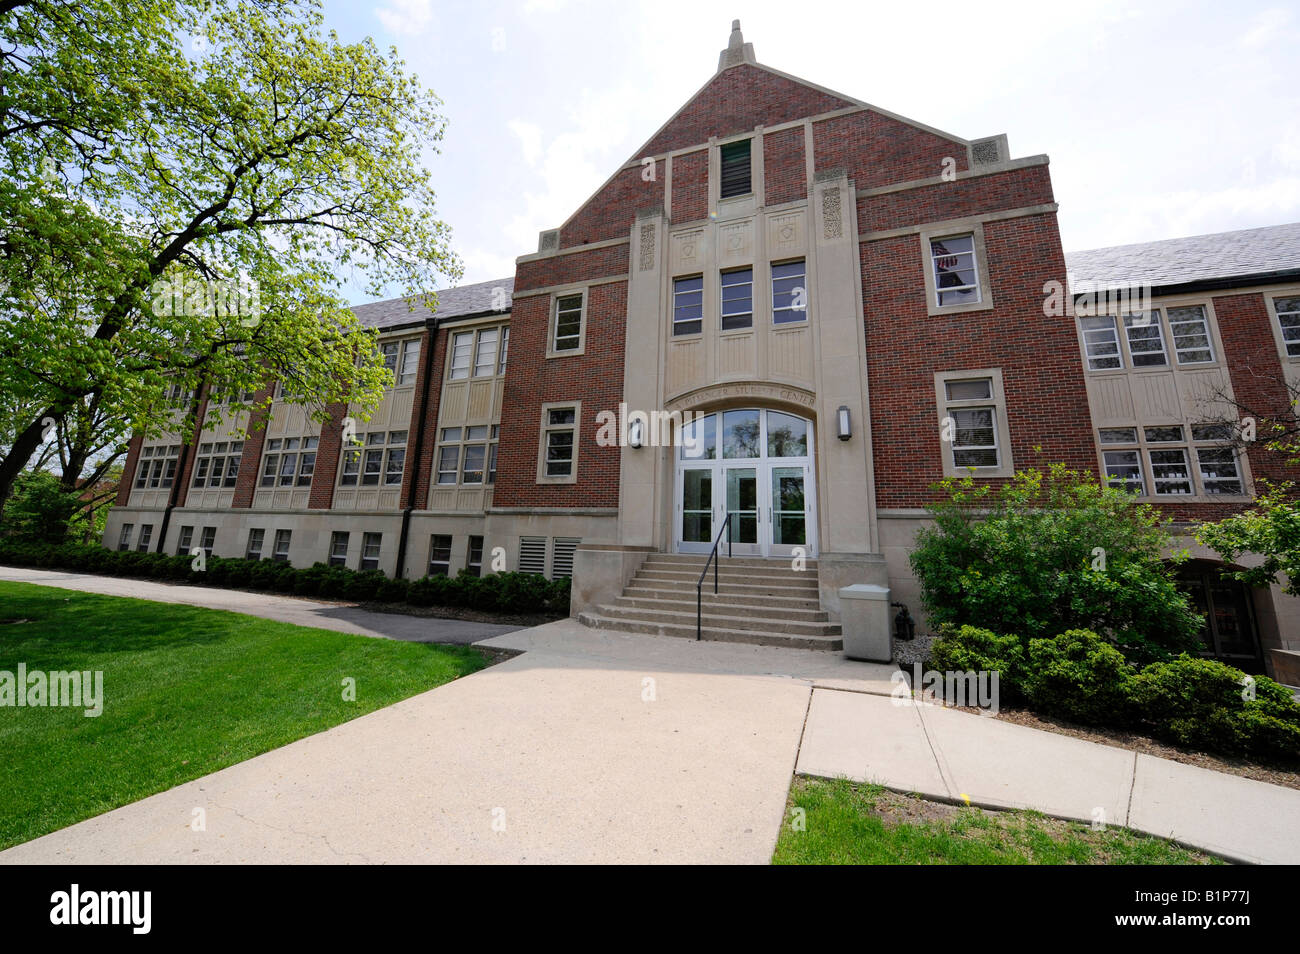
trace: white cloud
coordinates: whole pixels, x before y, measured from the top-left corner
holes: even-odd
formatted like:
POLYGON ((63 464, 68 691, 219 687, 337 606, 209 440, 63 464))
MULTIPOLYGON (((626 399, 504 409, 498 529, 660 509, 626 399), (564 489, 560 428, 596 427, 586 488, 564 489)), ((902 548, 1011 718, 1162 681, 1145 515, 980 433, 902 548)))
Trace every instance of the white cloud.
POLYGON ((1285 29, 1291 23, 1292 15, 1290 11, 1280 8, 1270 8, 1259 13, 1251 18, 1249 28, 1237 40, 1238 45, 1247 49, 1256 49, 1274 44, 1280 36, 1291 32, 1285 29))
POLYGON ((431 0, 389 0, 390 6, 377 8, 376 14, 388 32, 397 37, 406 37, 423 32, 432 20, 431 0))

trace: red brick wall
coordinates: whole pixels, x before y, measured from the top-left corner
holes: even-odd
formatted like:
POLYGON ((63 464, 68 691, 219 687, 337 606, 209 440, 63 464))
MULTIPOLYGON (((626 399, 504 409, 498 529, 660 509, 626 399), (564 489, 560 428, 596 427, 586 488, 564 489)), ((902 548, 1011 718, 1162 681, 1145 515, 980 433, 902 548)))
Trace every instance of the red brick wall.
POLYGON ((663 167, 657 168, 655 180, 647 181, 642 178, 642 168, 637 167, 621 170, 610 183, 577 212, 560 229, 560 246, 566 248, 627 236, 631 222, 640 211, 663 206, 663 167))
POLYGON ((343 421, 347 414, 347 403, 334 403, 327 406, 331 418, 321 425, 315 466, 309 491, 308 509, 327 509, 331 507, 336 484, 342 447, 342 435, 343 421))
POLYGON ((758 125, 771 126, 854 105, 850 102, 748 64, 742 64, 717 75, 699 94, 646 145, 642 155, 655 155, 705 142, 713 135, 720 138, 752 130, 758 125))
POLYGON ((202 429, 206 414, 210 392, 210 388, 206 383, 203 387, 203 394, 198 407, 194 426, 193 437, 185 452, 185 464, 179 476, 180 483, 177 489, 176 502, 177 507, 185 506, 200 444, 207 438, 202 429))
POLYGON ((254 409, 251 414, 247 428, 248 438, 244 444, 244 450, 233 496, 232 508, 250 509, 256 488, 262 453, 265 440, 265 422, 269 411, 257 406, 273 394, 275 385, 271 384, 255 392, 253 400, 254 409))
POLYGON ((1076 333, 1070 319, 1043 317, 1043 282, 1065 279, 1065 267, 1054 213, 987 223, 984 228, 994 310, 938 317, 928 317, 920 241, 912 234, 863 244, 861 251, 877 499, 880 508, 921 507, 934 498, 928 486, 942 477, 942 455, 950 451, 940 440, 934 383, 934 372, 995 367, 1002 368, 1013 462, 1017 468, 1060 461, 1078 469, 1096 472, 1095 448, 1076 333))
POLYGON ((952 157, 958 171, 967 170, 966 145, 873 111, 864 111, 813 123, 815 169, 820 170, 843 168, 861 190, 937 176, 944 172, 944 158, 952 157))
POLYGON ((859 231, 863 234, 923 223, 941 221, 985 213, 1037 206, 1054 202, 1048 166, 1042 165, 951 182, 945 182, 881 195, 860 197, 858 201, 859 231))
POLYGON ((807 177, 804 150, 804 130, 801 126, 763 135, 764 195, 765 205, 770 206, 807 198, 807 177))
POLYGON ((602 410, 616 411, 622 396, 627 303, 627 282, 596 285, 589 290, 584 355, 549 359, 545 358, 551 297, 544 294, 515 299, 511 320, 511 346, 502 411, 497 484, 492 502, 499 507, 617 507, 620 448, 597 447, 595 416, 602 410), (541 404, 571 400, 582 401, 578 435, 577 484, 537 484, 541 404))
MULTIPOLYGON (((516 291, 545 287, 598 278, 626 275, 629 270, 629 245, 623 244, 587 251, 570 253, 523 263, 517 265, 514 287, 516 291)), ((623 236, 629 235, 633 219, 629 217, 623 227, 623 236)))
POLYGON ((672 221, 676 224, 690 222, 706 218, 708 213, 708 149, 703 149, 696 152, 675 156, 672 160, 672 221))
POLYGON ((121 480, 117 491, 116 506, 127 506, 134 483, 135 473, 143 443, 143 434, 137 434, 131 438, 121 480))

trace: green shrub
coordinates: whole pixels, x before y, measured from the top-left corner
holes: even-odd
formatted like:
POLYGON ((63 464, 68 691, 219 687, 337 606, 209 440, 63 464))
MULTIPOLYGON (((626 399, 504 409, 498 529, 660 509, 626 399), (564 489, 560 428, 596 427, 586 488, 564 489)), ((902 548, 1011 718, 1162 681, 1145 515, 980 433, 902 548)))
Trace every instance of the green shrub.
POLYGON ((1123 723, 1128 699, 1131 674, 1123 654, 1089 630, 1070 630, 1050 639, 1033 639, 1029 642, 1024 691, 1037 710, 1089 725, 1114 725, 1123 723))
POLYGON ((943 499, 929 507, 934 523, 920 531, 910 561, 921 587, 921 597, 933 624, 974 625, 999 633, 1017 632, 1026 639, 1049 638, 1070 630, 1088 629, 1117 645, 1130 661, 1141 664, 1198 649, 1203 622, 1179 588, 1163 555, 1173 542, 1163 527, 1163 515, 1151 505, 1136 503, 1126 491, 1099 484, 1091 474, 1075 472, 1058 463, 1045 472, 1029 468, 998 488, 968 477, 947 479, 936 486, 943 499))
POLYGON ((1289 690, 1264 676, 1254 676, 1254 699, 1248 697, 1245 673, 1221 662, 1184 655, 1173 660, 1148 665, 1132 679, 1131 708, 1132 717, 1146 726, 1156 735, 1178 744, 1236 755, 1249 754, 1300 762, 1300 707, 1289 690))
POLYGON ((941 632, 941 638, 932 645, 928 667, 940 671, 964 672, 995 671, 999 672, 999 694, 1004 705, 1024 702, 1025 648, 1020 638, 1014 635, 1002 636, 978 627, 966 625, 959 627, 945 627, 941 632))

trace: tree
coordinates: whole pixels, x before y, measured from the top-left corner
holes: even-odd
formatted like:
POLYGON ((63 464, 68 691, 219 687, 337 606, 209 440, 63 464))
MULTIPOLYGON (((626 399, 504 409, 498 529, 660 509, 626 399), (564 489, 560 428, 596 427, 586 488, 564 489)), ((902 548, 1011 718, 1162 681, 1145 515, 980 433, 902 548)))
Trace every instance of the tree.
POLYGON ((1285 574, 1284 592, 1300 596, 1300 502, 1296 501, 1288 484, 1269 488, 1257 498, 1252 509, 1229 517, 1219 522, 1202 524, 1195 530, 1198 542, 1216 551, 1225 562, 1233 563, 1246 552, 1262 556, 1262 564, 1256 567, 1224 572, 1228 576, 1254 586, 1266 586, 1278 582, 1278 574, 1285 574))
MULTIPOLYGON (((322 32, 319 1, 89 0, 76 4, 0 1, 0 254, 0 389, 7 407, 29 409, 11 423, 0 468, 0 503, 41 445, 51 422, 62 423, 90 395, 123 435, 137 429, 152 437, 178 428, 188 438, 193 415, 173 415, 161 398, 168 387, 196 393, 206 384, 232 395, 254 392, 266 407, 272 379, 323 422, 328 404, 352 401, 368 413, 391 381, 369 331, 360 325, 340 297, 341 275, 359 268, 372 295, 391 285, 430 302, 436 275, 459 276, 445 225, 437 220, 422 148, 435 149, 445 129, 436 98, 406 72, 394 49, 383 55, 370 40, 350 45, 322 32)), ((252 405, 236 399, 232 412, 252 405)))
POLYGON ((1045 472, 1031 468, 1017 472, 1012 480, 996 488, 968 477, 944 479, 935 489, 944 498, 928 507, 934 523, 918 532, 917 545, 910 558, 931 623, 975 626, 1024 639, 1054 637, 1069 630, 1088 629, 1112 641, 1130 662, 1141 663, 1199 649, 1203 622, 1178 587, 1163 556, 1173 545, 1157 508, 1135 502, 1130 493, 1098 483, 1092 475, 1054 464, 1045 472))

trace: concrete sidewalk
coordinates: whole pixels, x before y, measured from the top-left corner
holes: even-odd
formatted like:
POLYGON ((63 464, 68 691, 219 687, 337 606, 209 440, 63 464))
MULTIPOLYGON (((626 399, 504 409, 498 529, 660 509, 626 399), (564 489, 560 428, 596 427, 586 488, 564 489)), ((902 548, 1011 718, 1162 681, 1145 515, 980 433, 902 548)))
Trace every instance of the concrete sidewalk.
POLYGON ((128 597, 236 612, 299 625, 368 636, 408 641, 466 644, 514 630, 519 627, 498 624, 372 612, 351 604, 217 588, 28 568, 0 567, 0 581, 23 582, 114 596, 128 597))
POLYGON ((1058 817, 1123 826, 1171 839, 1241 863, 1300 864, 1300 791, 946 708, 916 704, 871 694, 814 689, 797 767, 800 774, 875 782, 896 790, 996 809, 1033 809, 1058 817))

